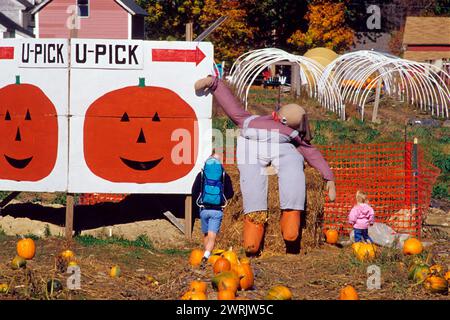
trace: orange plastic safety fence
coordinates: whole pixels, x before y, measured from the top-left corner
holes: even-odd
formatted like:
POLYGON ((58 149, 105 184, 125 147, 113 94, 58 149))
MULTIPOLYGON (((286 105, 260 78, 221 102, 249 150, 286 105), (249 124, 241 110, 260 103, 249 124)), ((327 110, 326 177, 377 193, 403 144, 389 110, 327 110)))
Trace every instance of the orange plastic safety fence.
POLYGON ((122 201, 127 195, 128 194, 111 194, 91 193, 86 193, 80 195, 77 202, 78 205, 92 205, 104 202, 114 202, 114 203, 122 201))
POLYGON ((394 143, 359 145, 353 145, 323 146, 319 147, 335 174, 337 194, 335 202, 331 202, 327 199, 324 208, 323 229, 333 228, 344 234, 348 234, 352 228, 348 221, 348 215, 351 209, 356 203, 356 194, 357 190, 363 191, 368 195, 369 203, 375 210, 375 221, 387 224, 397 232, 410 234, 420 238, 422 223, 425 217, 426 210, 430 203, 432 188, 439 173, 438 169, 423 159, 420 147, 416 144, 408 143, 394 143))

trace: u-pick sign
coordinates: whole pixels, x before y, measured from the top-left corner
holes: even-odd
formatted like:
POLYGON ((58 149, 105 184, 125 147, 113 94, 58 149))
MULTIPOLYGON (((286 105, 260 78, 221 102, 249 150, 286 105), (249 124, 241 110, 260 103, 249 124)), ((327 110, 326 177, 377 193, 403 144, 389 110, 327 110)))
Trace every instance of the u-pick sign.
POLYGON ((191 62, 196 64, 196 66, 205 58, 205 54, 197 46, 194 50, 171 49, 152 49, 152 60, 155 62, 191 62))

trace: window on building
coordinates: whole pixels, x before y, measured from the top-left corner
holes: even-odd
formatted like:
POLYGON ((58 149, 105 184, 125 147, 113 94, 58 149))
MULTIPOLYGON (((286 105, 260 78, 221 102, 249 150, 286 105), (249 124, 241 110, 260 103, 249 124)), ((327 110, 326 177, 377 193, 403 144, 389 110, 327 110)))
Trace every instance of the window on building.
POLYGON ((78 12, 80 17, 88 17, 89 15, 89 0, 77 0, 78 12))

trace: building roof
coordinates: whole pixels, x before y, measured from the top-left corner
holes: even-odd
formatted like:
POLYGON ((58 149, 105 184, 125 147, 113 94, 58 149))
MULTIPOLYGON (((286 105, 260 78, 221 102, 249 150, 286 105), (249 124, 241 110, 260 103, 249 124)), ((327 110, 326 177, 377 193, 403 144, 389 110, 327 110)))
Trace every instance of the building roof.
MULTIPOLYGON (((146 16, 148 15, 146 11, 143 8, 136 4, 134 0, 113 0, 131 14, 133 15, 137 15, 146 16)), ((30 11, 33 15, 38 12, 53 0, 43 0, 40 4, 35 7, 30 11)))
POLYGON ((0 11, 0 24, 6 28, 8 30, 14 30, 25 35, 30 37, 34 37, 34 33, 24 28, 12 20, 2 13, 0 11))
POLYGON ((450 45, 450 17, 407 17, 405 27, 403 42, 405 44, 428 45, 450 45))
POLYGON ((436 60, 446 58, 446 59, 450 59, 450 50, 448 51, 408 51, 408 50, 404 52, 403 58, 410 60, 418 61, 421 62, 431 60, 436 60))

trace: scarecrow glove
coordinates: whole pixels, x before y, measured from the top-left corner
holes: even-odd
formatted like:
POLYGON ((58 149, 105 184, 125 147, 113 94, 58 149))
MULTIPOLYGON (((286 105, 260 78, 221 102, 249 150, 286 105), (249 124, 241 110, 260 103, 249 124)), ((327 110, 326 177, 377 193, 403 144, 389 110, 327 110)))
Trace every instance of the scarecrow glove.
POLYGON ((333 181, 327 181, 326 188, 328 192, 328 194, 330 201, 334 202, 336 198, 336 191, 335 182, 333 181))

